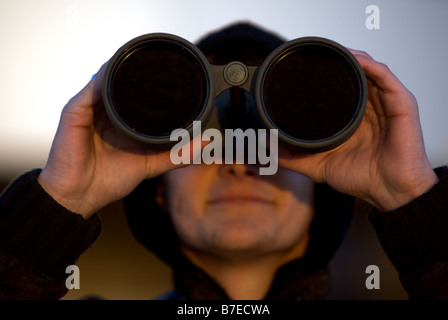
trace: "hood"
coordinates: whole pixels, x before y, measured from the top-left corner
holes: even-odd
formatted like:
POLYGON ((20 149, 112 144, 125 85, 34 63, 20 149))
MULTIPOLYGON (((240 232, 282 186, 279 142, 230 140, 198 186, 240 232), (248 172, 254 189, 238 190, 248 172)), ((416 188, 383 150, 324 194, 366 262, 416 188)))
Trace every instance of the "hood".
MULTIPOLYGON (((124 209, 131 229, 138 241, 164 261, 174 267, 185 259, 180 251, 178 238, 168 214, 159 208, 156 202, 156 190, 159 177, 143 181, 129 196, 124 199, 124 209)), ((304 258, 308 265, 324 268, 331 259, 342 241, 349 225, 353 210, 353 198, 337 192, 325 184, 317 184, 315 195, 315 216, 311 225, 309 246, 304 258)), ((249 23, 238 23, 209 34, 195 43, 205 55, 212 58, 215 64, 224 64, 237 59, 245 64, 260 65, 267 56, 286 40, 249 23), (240 59, 241 55, 248 57, 246 61, 240 59)))

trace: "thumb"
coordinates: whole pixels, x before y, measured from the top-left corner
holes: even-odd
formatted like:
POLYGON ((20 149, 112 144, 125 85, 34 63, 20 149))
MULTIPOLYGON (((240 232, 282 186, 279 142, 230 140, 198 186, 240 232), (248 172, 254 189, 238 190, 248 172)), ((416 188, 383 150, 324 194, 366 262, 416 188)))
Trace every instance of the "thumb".
POLYGON ((68 112, 73 113, 81 114, 90 113, 92 110, 92 106, 96 105, 102 101, 102 85, 106 68, 107 68, 108 62, 106 62, 98 71, 79 93, 78 92, 75 96, 71 98, 69 102, 64 109, 68 112))
POLYGON ((150 165, 154 165, 155 171, 148 168, 149 177, 153 177, 173 169, 185 167, 191 164, 202 164, 202 149, 211 142, 206 136, 199 135, 190 140, 187 132, 185 135, 182 135, 181 141, 173 146, 169 150, 155 151, 158 159, 156 162, 150 161, 150 165))

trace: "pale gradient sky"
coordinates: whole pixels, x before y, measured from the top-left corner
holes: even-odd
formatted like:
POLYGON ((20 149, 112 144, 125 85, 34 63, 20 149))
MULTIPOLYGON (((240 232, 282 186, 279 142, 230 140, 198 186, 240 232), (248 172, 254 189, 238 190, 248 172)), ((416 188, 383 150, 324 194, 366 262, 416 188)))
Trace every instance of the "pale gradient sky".
POLYGON ((348 47, 368 52, 376 59, 387 64, 418 99, 422 124, 427 151, 432 165, 436 166, 448 163, 448 110, 446 95, 448 91, 448 63, 446 59, 448 48, 446 15, 448 11, 448 0, 383 0, 379 1, 349 0, 318 0, 310 1, 288 0, 206 0, 106 0, 17 0, 0 2, 0 42, 2 46, 0 59, 0 176, 10 178, 23 171, 44 165, 58 124, 60 112, 67 101, 82 88, 102 64, 123 44, 132 38, 145 33, 156 32, 167 32, 179 35, 193 42, 207 31, 238 20, 249 20, 291 38, 314 35, 330 38, 348 47), (365 11, 370 4, 376 4, 380 11, 380 30, 368 30, 364 23, 369 15, 365 11))

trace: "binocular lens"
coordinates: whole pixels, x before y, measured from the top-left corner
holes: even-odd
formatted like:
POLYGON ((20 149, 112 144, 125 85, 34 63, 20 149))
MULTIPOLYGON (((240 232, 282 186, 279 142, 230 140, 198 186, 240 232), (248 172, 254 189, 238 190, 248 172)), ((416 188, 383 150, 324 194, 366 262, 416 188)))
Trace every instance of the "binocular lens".
POLYGON ((286 140, 291 145, 295 145, 303 149, 308 148, 315 151, 322 151, 330 149, 340 144, 350 136, 358 126, 364 113, 363 109, 367 95, 365 81, 363 72, 355 60, 347 50, 326 39, 304 39, 282 49, 268 58, 260 79, 260 110, 269 126, 279 130, 280 138, 286 140))
POLYGON ((109 93, 109 103, 113 105, 114 116, 121 123, 117 125, 123 125, 132 130, 138 135, 160 137, 170 135, 174 129, 188 127, 200 115, 208 97, 209 84, 202 63, 194 53, 177 41, 172 41, 168 39, 150 39, 124 51, 121 57, 114 63, 115 68, 110 74, 107 89, 109 93))

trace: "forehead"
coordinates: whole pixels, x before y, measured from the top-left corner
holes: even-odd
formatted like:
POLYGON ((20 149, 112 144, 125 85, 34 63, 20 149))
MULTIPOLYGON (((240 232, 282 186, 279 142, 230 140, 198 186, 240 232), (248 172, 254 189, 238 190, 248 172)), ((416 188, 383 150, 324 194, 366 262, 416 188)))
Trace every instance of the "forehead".
POLYGON ((237 60, 249 65, 260 65, 272 51, 285 42, 286 40, 274 33, 252 24, 248 23, 237 23, 208 34, 196 43, 198 47, 209 59, 212 64, 226 64, 232 61, 237 60))
POLYGON ((204 52, 204 53, 211 64, 222 65, 227 64, 233 61, 239 61, 247 65, 257 66, 262 64, 266 57, 270 54, 272 50, 270 50, 265 47, 263 47, 256 43, 255 44, 246 42, 238 41, 224 41, 216 46, 211 50, 204 52))

